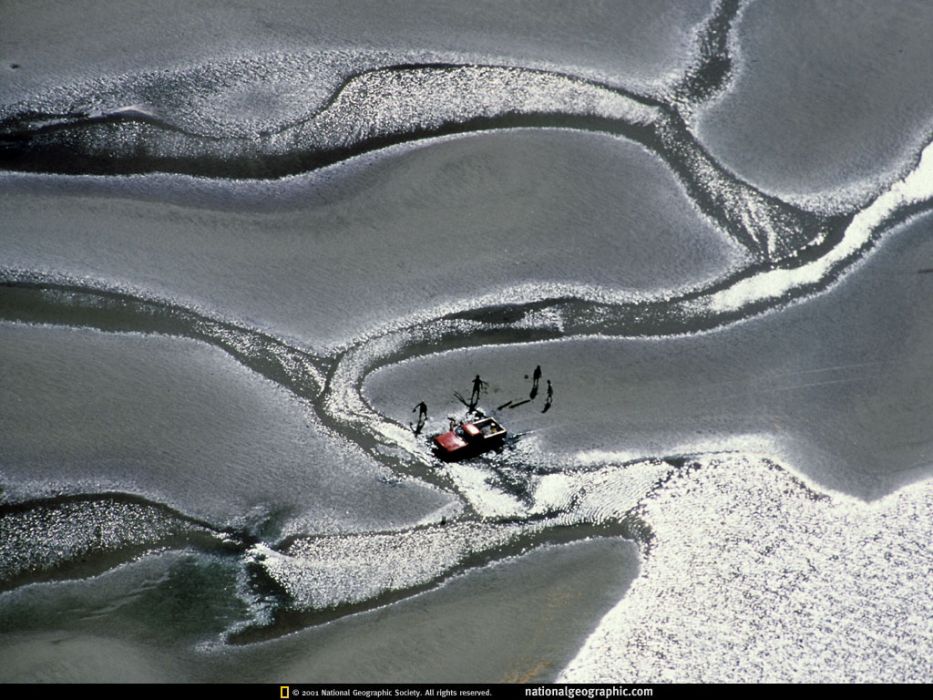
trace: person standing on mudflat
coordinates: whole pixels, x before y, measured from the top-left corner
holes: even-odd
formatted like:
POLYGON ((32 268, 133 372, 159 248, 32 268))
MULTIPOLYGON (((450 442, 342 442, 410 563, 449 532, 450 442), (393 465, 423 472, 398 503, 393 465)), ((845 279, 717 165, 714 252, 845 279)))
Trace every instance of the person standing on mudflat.
POLYGON ((488 383, 481 380, 480 375, 477 374, 474 379, 469 407, 471 411, 475 408, 478 402, 481 392, 486 390, 488 386, 488 383))
POLYGON ((412 410, 412 412, 418 411, 417 425, 413 426, 413 430, 416 435, 420 433, 426 421, 428 410, 425 402, 421 400, 412 410))
POLYGON ((545 404, 542 410, 542 414, 546 412, 550 409, 553 399, 553 388, 550 380, 547 380, 547 386, 545 404))

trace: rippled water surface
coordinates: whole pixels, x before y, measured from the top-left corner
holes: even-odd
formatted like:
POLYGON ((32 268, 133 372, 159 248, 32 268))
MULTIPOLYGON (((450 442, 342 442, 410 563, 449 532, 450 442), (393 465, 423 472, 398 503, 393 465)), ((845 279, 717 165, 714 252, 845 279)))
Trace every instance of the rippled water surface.
POLYGON ((698 2, 682 3, 362 3, 278 3, 270 10, 212 2, 155 10, 146 3, 52 6, 7 2, 0 42, 0 680, 13 681, 931 681, 933 408, 933 260, 930 11, 925 3, 698 2), (503 445, 471 459, 442 463, 429 439, 472 411, 493 416, 510 431, 503 445))

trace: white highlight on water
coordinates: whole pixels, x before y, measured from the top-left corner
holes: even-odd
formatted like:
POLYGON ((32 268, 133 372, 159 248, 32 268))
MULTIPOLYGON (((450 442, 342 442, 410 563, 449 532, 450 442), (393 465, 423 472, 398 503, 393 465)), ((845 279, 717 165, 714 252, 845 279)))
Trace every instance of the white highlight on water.
POLYGON ((870 504, 838 495, 817 496, 782 469, 761 460, 732 456, 701 459, 699 469, 682 470, 644 502, 640 512, 654 537, 641 574, 624 598, 610 611, 559 679, 569 682, 624 682, 665 681, 692 682, 928 682, 933 652, 933 599, 928 588, 933 568, 933 481, 927 479, 870 504))
POLYGON ((867 246, 882 227, 899 213, 912 206, 933 198, 933 144, 929 144, 922 153, 918 165, 906 176, 880 195, 868 206, 856 214, 845 231, 843 240, 825 255, 810 263, 791 269, 777 269, 755 275, 709 297, 696 301, 696 309, 719 312, 738 311, 755 302, 776 299, 798 288, 819 283, 835 268, 854 257, 867 246))

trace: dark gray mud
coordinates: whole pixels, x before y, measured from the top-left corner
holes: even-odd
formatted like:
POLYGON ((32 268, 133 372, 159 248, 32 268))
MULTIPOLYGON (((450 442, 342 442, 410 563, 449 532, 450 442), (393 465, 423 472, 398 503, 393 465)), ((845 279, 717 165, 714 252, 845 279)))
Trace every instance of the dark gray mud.
POLYGON ((740 16, 736 36, 741 58, 733 87, 699 116, 699 138, 734 172, 770 192, 833 208, 868 199, 881 182, 889 182, 903 174, 913 156, 928 142, 933 126, 933 83, 928 69, 933 59, 928 33, 933 17, 928 2, 822 2, 816 5, 792 0, 788 2, 751 2, 740 16))

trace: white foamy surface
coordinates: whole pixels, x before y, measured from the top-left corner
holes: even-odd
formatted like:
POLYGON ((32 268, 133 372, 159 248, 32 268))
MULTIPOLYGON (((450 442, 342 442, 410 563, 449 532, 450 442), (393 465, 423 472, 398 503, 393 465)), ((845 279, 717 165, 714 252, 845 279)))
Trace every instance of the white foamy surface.
POLYGON ((837 267, 855 258, 880 232, 883 226, 913 207, 933 198, 933 143, 925 147, 916 166, 902 178, 891 185, 855 215, 845 229, 842 240, 824 255, 814 261, 789 269, 777 269, 760 273, 739 282, 701 301, 698 306, 718 311, 735 311, 756 302, 777 299, 807 285, 815 285, 837 267))
POLYGON ((699 468, 681 472, 645 503, 641 513, 653 536, 641 575, 560 676, 561 681, 635 683, 647 680, 685 682, 924 682, 930 679, 930 651, 933 646, 933 602, 928 591, 933 568, 933 481, 921 482, 869 504, 838 494, 818 496, 781 469, 758 460, 733 457, 701 460, 699 468))
POLYGON ((492 526, 473 523, 434 526, 392 533, 303 538, 293 541, 281 553, 260 545, 251 550, 250 554, 289 595, 294 606, 300 609, 322 609, 368 601, 385 593, 423 586, 443 577, 470 556, 501 547, 523 534, 541 528, 535 525, 492 526))

